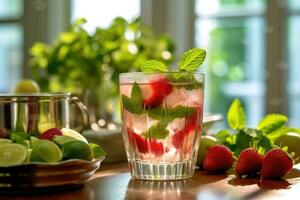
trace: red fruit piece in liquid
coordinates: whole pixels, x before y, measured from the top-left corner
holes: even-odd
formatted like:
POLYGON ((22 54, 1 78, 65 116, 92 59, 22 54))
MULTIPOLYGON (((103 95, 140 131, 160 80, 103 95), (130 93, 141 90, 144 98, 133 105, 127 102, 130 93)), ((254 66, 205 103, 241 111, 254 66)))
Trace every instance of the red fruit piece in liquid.
POLYGON ((127 131, 129 139, 131 143, 131 145, 135 145, 136 143, 137 149, 138 149, 140 153, 146 153, 150 152, 157 156, 161 156, 164 152, 164 147, 162 143, 160 142, 158 142, 154 139, 150 139, 148 140, 137 134, 129 128, 127 128, 127 131))
POLYGON ((153 108, 158 106, 162 104, 166 96, 171 93, 173 88, 171 84, 164 78, 160 78, 160 79, 150 82, 150 84, 146 86, 143 87, 146 88, 143 93, 144 98, 143 101, 143 106, 149 108, 153 108))
POLYGON ((182 148, 183 145, 187 136, 192 133, 196 133, 196 131, 201 131, 201 124, 198 124, 198 120, 200 119, 199 115, 202 113, 201 108, 199 105, 197 108, 196 106, 196 113, 195 113, 192 115, 185 118, 185 125, 183 129, 181 130, 174 130, 175 134, 173 135, 172 142, 174 147, 178 149, 182 148))
POLYGON ((135 145, 136 143, 137 149, 140 150, 138 151, 142 153, 146 153, 148 152, 148 148, 147 141, 139 135, 137 134, 129 128, 127 128, 127 131, 129 139, 132 145, 135 145))

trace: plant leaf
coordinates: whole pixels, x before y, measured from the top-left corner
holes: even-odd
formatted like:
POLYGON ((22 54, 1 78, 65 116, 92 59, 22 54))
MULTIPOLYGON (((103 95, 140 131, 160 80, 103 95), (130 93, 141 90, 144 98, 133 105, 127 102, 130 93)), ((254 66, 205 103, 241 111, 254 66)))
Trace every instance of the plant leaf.
POLYGON ((133 104, 131 100, 128 96, 124 95, 122 95, 122 103, 125 109, 131 113, 135 113, 134 105, 133 104))
POLYGON ((151 126, 143 135, 147 138, 159 139, 163 139, 166 138, 166 137, 169 133, 170 132, 166 129, 168 124, 168 123, 164 121, 161 121, 155 125, 151 126))
POLYGON ((215 136, 215 137, 218 141, 220 143, 224 144, 227 140, 228 137, 231 137, 231 134, 229 130, 222 130, 218 132, 215 136))
POLYGON ((257 136, 261 135, 260 131, 256 129, 250 128, 245 128, 243 131, 248 135, 250 135, 252 137, 259 137, 257 136))
POLYGON ((141 114, 143 113, 142 100, 142 92, 140 88, 136 82, 133 85, 131 93, 131 98, 125 95, 122 95, 122 103, 125 109, 131 113, 134 114, 141 114))
POLYGON ((171 121, 177 118, 181 118, 189 116, 196 113, 196 108, 192 107, 180 106, 178 106, 174 108, 165 108, 159 107, 149 110, 148 113, 149 117, 156 119, 162 119, 167 121, 171 121))
POLYGON ((20 144, 21 144, 29 148, 30 146, 29 137, 30 139, 30 134, 23 132, 11 132, 10 139, 14 142, 20 144))
POLYGON ((206 51, 202 49, 198 48, 194 48, 189 50, 183 54, 180 61, 179 62, 179 66, 180 70, 192 72, 196 71, 198 68, 203 62, 206 56, 206 51))
POLYGON ((147 61, 146 61, 141 65, 140 70, 143 72, 168 72, 168 70, 167 66, 163 63, 159 61, 155 60, 149 60, 147 61))
POLYGON ((133 87, 131 93, 131 99, 133 104, 135 108, 135 112, 138 114, 141 114, 143 112, 142 101, 142 92, 138 84, 135 82, 133 85, 133 87))
POLYGON ((239 99, 235 99, 231 105, 229 109, 227 115, 229 127, 235 130, 240 130, 244 128, 245 128, 246 124, 246 119, 245 112, 239 99))
POLYGON ((173 84, 178 88, 179 88, 183 87, 188 90, 199 89, 197 88, 202 88, 204 84, 201 82, 197 81, 193 73, 189 72, 181 72, 179 73, 174 73, 168 74, 167 78, 170 82, 175 83, 185 83, 183 84, 173 84))
POLYGON ((242 151, 247 148, 251 146, 252 141, 252 137, 244 132, 245 131, 238 131, 240 132, 236 134, 236 140, 235 145, 236 143, 236 148, 234 152, 237 157, 240 153, 242 151))
POLYGON ((283 126, 283 127, 272 132, 267 134, 267 136, 270 140, 275 141, 276 139, 277 138, 288 133, 288 132, 292 132, 296 133, 300 135, 300 130, 299 128, 295 128, 283 126))
POLYGON ((269 138, 264 135, 261 135, 260 139, 259 137, 259 142, 257 143, 258 147, 260 147, 264 150, 264 154, 265 153, 272 149, 273 147, 271 142, 269 138))
POLYGON ((288 120, 288 119, 285 115, 279 114, 270 114, 266 116, 259 122, 258 128, 259 130, 266 134, 268 134, 279 129, 283 127, 288 120))

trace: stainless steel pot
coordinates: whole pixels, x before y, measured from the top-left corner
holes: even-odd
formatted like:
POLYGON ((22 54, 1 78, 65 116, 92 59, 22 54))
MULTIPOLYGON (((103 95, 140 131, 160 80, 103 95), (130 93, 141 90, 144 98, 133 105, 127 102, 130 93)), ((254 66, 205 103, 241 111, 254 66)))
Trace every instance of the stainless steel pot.
POLYGON ((88 112, 84 104, 79 101, 77 97, 71 97, 71 93, 42 93, 38 94, 0 94, 0 138, 8 135, 10 131, 21 131, 29 133, 40 133, 52 127, 63 128, 63 127, 70 128, 70 105, 75 104, 80 110, 83 116, 83 124, 81 128, 89 124, 89 117, 88 112))

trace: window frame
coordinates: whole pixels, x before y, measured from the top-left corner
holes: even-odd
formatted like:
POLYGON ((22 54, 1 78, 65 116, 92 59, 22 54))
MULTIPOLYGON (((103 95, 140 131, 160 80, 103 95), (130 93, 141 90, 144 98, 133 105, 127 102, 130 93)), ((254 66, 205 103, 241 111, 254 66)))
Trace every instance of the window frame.
POLYGON ((31 78, 31 72, 29 62, 30 59, 29 50, 35 42, 46 42, 51 43, 58 34, 63 31, 69 26, 70 22, 70 0, 42 0, 38 1, 40 8, 35 6, 33 1, 23 0, 23 15, 21 19, 24 31, 23 50, 23 78, 31 78))
MULTIPOLYGON (((148 25, 152 26, 154 30, 160 33, 163 32, 170 34, 178 45, 177 54, 179 55, 187 49, 195 46, 195 23, 197 18, 214 18, 218 19, 233 18, 264 17, 267 29, 269 27, 275 31, 266 31, 265 40, 265 62, 264 60, 266 89, 265 98, 265 113, 270 113, 275 112, 288 114, 288 98, 286 89, 287 71, 273 66, 278 66, 287 60, 286 27, 287 6, 280 6, 274 1, 266 1, 266 9, 263 11, 256 11, 250 10, 247 12, 239 11, 234 13, 232 12, 225 12, 220 14, 202 15, 196 15, 195 8, 195 0, 188 0, 183 3, 179 0, 168 0, 164 1, 156 0, 143 0, 141 11, 143 21, 148 25), (156 17, 154 15, 157 8, 161 10, 159 13, 165 13, 165 16, 164 16, 156 17), (157 27, 164 27, 163 31, 157 27), (187 33, 181 29, 191 31, 187 33), (174 30, 179 31, 179 33, 173 33, 174 30), (162 21, 162 17, 167 19, 162 21), (143 14, 147 12, 147 16, 143 14), (183 16, 184 13, 188 16, 183 16)), ((290 12, 300 14, 300 11, 292 11, 290 12)))

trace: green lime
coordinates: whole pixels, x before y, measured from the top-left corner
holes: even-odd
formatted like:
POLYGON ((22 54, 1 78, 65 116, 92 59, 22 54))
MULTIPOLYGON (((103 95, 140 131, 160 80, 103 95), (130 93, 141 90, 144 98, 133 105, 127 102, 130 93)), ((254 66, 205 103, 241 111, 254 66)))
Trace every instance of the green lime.
POLYGON ((93 158, 97 159, 101 157, 106 155, 106 153, 104 149, 98 145, 93 143, 89 143, 88 145, 89 145, 91 149, 93 154, 93 158))
POLYGON ((60 146, 64 145, 66 143, 73 141, 78 141, 74 138, 69 136, 62 135, 64 136, 54 136, 52 140, 53 141, 60 146))
POLYGON ((42 160, 49 163, 53 162, 57 162, 61 160, 62 158, 62 153, 58 146, 55 143, 48 140, 40 140, 34 137, 31 137, 31 141, 32 149, 33 149, 31 153, 31 160, 41 159, 42 160), (37 157, 39 157, 38 158, 34 158, 37 157))
POLYGON ((287 134, 283 135, 282 135, 275 140, 275 144, 281 147, 283 147, 287 146, 288 148, 288 152, 290 153, 294 152, 295 153, 295 157, 296 163, 299 163, 300 161, 296 158, 300 158, 300 134, 293 132, 288 132, 287 134))
POLYGON ((32 151, 30 152, 29 161, 34 162, 46 162, 46 161, 40 158, 35 151, 32 151))
POLYGON ((27 147, 28 148, 30 148, 30 143, 28 139, 29 139, 30 135, 28 133, 22 132, 12 132, 10 137, 13 142, 19 144, 21 144, 27 147))
POLYGON ((82 141, 86 143, 88 143, 88 142, 84 136, 83 136, 79 133, 71 129, 66 128, 62 128, 63 135, 72 137, 78 140, 82 141))
POLYGON ((82 141, 76 140, 78 141, 73 141, 66 143, 62 146, 63 156, 66 159, 77 159, 88 160, 92 160, 92 152, 88 144, 82 141))
POLYGON ((200 143, 198 155, 197 164, 198 166, 202 166, 202 161, 203 163, 207 150, 212 146, 218 144, 217 139, 212 136, 209 136, 205 135, 207 136, 202 136, 200 140, 200 143))
POLYGON ((25 79, 21 80, 15 84, 14 89, 13 87, 13 92, 16 93, 38 93, 40 92, 40 88, 38 84, 38 83, 33 80, 29 79, 25 79))
POLYGON ((30 162, 31 160, 32 149, 27 149, 27 155, 26 162, 30 162))
POLYGON ((24 162, 27 156, 27 151, 25 147, 19 144, 4 144, 0 146, 0 166, 9 166, 16 165, 20 164, 24 162))
POLYGON ((7 144, 9 144, 13 142, 9 139, 7 139, 1 138, 0 141, 0 145, 7 144))

